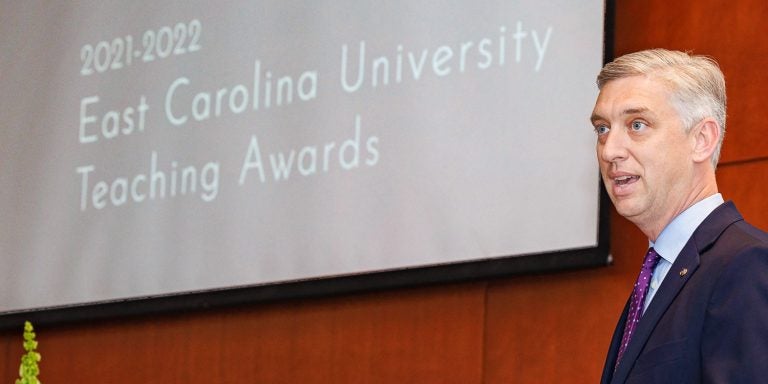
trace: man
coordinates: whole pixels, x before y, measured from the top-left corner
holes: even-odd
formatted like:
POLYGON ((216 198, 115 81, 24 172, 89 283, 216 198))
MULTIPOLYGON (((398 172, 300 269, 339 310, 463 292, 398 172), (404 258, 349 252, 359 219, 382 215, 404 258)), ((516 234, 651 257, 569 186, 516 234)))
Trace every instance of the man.
POLYGON ((603 372, 602 383, 768 383, 768 235, 745 222, 732 203, 723 201, 716 184, 715 170, 725 131, 725 81, 717 65, 712 59, 666 50, 649 50, 625 55, 606 65, 597 77, 599 93, 591 118, 597 137, 596 151, 603 181, 617 212, 632 222, 648 237, 650 246, 636 284, 615 330, 603 372))

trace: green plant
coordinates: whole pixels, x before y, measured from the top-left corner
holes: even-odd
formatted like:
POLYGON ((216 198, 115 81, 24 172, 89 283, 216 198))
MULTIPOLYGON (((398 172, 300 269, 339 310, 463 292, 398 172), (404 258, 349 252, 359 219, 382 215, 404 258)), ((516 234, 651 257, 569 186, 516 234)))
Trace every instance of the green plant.
POLYGON ((36 351, 38 345, 32 324, 28 321, 26 321, 24 327, 24 333, 23 335, 24 341, 23 345, 26 352, 22 357, 19 372, 20 378, 15 381, 15 384, 40 384, 41 382, 37 377, 40 372, 38 365, 38 363, 41 359, 41 354, 36 351))

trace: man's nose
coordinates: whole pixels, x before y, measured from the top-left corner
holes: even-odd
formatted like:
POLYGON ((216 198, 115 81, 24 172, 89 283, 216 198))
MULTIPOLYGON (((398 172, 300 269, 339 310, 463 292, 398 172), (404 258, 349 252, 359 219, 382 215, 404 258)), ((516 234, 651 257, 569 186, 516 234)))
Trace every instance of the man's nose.
POLYGON ((616 127, 610 130, 606 135, 605 141, 598 146, 599 155, 603 161, 610 162, 620 161, 627 158, 627 149, 626 145, 627 135, 622 132, 620 128, 616 127))

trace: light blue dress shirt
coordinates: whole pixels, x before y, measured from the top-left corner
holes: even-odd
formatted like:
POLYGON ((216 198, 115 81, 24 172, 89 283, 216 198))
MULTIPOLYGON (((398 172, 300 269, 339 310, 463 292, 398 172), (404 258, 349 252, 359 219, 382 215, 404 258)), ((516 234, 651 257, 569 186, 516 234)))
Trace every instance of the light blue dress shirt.
POLYGON ((653 273, 648 292, 645 299, 643 312, 648 307, 654 296, 679 254, 694 232, 709 214, 724 202, 722 195, 717 193, 698 202, 684 211, 672 220, 662 231, 655 242, 650 242, 650 247, 654 248, 661 258, 653 273))

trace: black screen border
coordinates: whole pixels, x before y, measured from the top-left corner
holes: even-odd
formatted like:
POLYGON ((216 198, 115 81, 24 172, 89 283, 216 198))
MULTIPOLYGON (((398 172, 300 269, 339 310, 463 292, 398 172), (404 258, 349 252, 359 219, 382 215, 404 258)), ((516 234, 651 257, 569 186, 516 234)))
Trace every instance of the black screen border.
MULTIPOLYGON (((612 264, 610 252, 610 201, 596 171, 596 182, 600 183, 598 234, 596 247, 520 256, 513 256, 482 260, 336 277, 327 277, 282 283, 240 287, 110 301, 58 307, 33 309, 0 314, 0 331, 19 328, 27 321, 32 321, 37 327, 167 314, 256 305, 289 300, 308 299, 434 285, 498 279, 522 275, 552 273, 568 270, 603 267, 612 264)), ((605 0, 603 63, 613 60, 614 51, 615 0, 605 0)))

